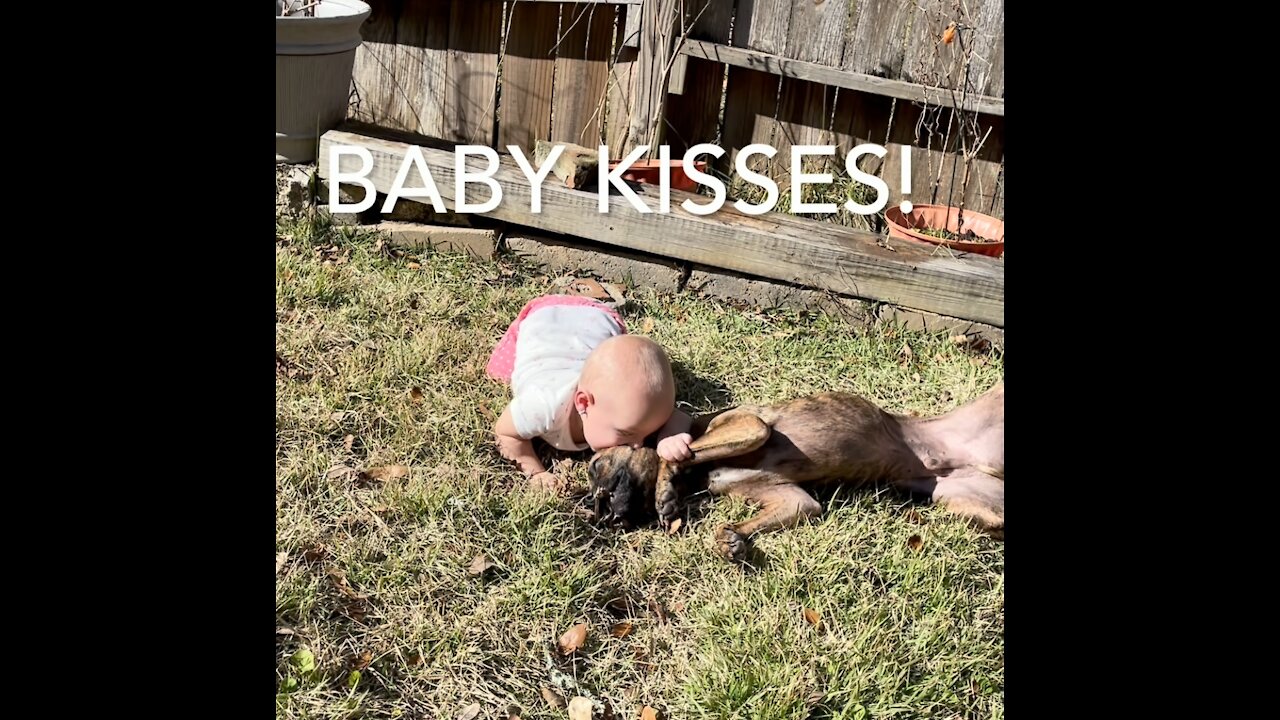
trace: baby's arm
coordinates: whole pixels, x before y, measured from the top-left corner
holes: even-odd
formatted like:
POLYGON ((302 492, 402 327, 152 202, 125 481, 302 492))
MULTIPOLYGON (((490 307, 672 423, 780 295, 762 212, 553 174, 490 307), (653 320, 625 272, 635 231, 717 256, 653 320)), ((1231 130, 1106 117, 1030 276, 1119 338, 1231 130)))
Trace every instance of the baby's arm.
POLYGON ((657 449, 659 456, 670 462, 679 462, 693 457, 688 445, 693 440, 689 432, 693 418, 677 408, 673 412, 667 422, 658 432, 656 437, 658 442, 657 449))
POLYGON ((509 405, 495 423, 494 430, 499 450, 503 457, 514 462, 524 474, 531 477, 547 471, 535 453, 531 439, 521 438, 516 430, 509 405))

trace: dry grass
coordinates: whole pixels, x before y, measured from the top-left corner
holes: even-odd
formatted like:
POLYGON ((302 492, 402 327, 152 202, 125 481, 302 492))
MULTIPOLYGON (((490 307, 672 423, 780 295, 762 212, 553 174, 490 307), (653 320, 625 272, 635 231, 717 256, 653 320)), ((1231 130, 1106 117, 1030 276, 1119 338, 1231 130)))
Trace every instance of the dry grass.
MULTIPOLYGON (((650 704, 673 718, 1002 718, 1004 549, 932 507, 913 507, 886 491, 844 492, 826 500, 820 522, 756 540, 768 562, 746 573, 713 556, 710 533, 721 522, 747 518, 752 510, 735 500, 718 501, 674 538, 649 529, 617 534, 597 530, 582 517, 580 497, 553 498, 529 492, 493 450, 488 417, 504 408, 507 389, 482 374, 488 352, 525 301, 551 288, 535 271, 448 255, 390 258, 369 238, 326 227, 323 222, 278 218, 276 256, 277 718, 450 718, 477 702, 480 718, 506 718, 511 705, 522 718, 565 718, 544 699, 543 688, 598 699, 629 720, 650 704), (587 642, 572 659, 558 656, 555 640, 576 622, 589 624, 587 642), (478 577, 467 571, 478 554, 495 564, 478 577), (362 472, 391 465, 408 469, 399 477, 362 472), (631 634, 613 638, 610 628, 630 621, 631 634)), ((977 396, 1003 374, 1002 357, 980 357, 942 337, 881 328, 859 333, 826 316, 746 312, 693 296, 662 297, 636 288, 626 320, 634 333, 648 326, 677 361, 681 397, 693 412, 835 388, 859 392, 893 411, 938 412, 977 396)), ((581 493, 586 473, 580 456, 554 459, 581 493)))

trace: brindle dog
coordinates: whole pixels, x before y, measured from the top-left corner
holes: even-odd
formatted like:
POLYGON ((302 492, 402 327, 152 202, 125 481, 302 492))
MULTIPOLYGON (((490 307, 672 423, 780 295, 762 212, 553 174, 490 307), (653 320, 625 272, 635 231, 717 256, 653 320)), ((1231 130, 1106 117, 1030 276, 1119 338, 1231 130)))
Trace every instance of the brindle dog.
POLYGON ((655 510, 664 529, 673 522, 688 468, 705 471, 706 488, 712 495, 737 495, 762 506, 754 518, 716 530, 718 552, 728 559, 743 560, 751 535, 794 525, 821 513, 821 505, 803 488, 832 483, 862 484, 880 481, 913 493, 923 494, 1003 542, 1004 490, 1004 401, 1002 380, 980 397, 948 413, 924 419, 888 413, 862 397, 843 393, 823 393, 769 406, 740 406, 694 419, 691 460, 674 464, 661 460, 653 448, 614 447, 595 454, 588 467, 596 520, 613 525, 640 526, 655 510))

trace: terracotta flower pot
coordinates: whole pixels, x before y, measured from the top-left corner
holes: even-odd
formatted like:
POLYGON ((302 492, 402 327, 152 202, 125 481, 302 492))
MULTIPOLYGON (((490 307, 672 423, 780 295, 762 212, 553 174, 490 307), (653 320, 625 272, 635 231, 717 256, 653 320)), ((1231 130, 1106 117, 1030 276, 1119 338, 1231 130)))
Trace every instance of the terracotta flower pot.
MULTIPOLYGON (((634 182, 656 185, 660 184, 661 163, 660 159, 640 159, 630 165, 629 169, 622 174, 623 179, 634 182)), ((686 175, 684 162, 680 159, 674 157, 670 162, 670 176, 671 188, 693 192, 697 187, 697 183, 686 175)), ((708 164, 704 161, 695 161, 694 165, 698 171, 705 172, 708 164)), ((620 164, 622 160, 611 160, 608 169, 613 170, 620 164)))
POLYGON ((936 245, 943 245, 957 250, 994 257, 1000 257, 1004 251, 1004 221, 970 210, 963 212, 964 228, 958 227, 958 208, 939 205, 914 205, 909 215, 904 215, 899 207, 888 207, 885 212, 890 238, 918 240, 936 245), (975 235, 994 242, 977 243, 947 240, 918 231, 924 229, 944 229, 957 234, 971 229, 975 235))

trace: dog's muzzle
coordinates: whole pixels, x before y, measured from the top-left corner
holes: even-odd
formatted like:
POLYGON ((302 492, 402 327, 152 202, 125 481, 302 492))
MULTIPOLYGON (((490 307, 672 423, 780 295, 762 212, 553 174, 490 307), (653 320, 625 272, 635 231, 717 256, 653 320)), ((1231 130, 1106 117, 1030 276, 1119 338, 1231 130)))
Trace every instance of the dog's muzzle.
POLYGON ((589 464, 589 487, 594 521, 599 524, 629 528, 641 525, 652 494, 645 482, 647 474, 656 474, 657 460, 656 451, 648 448, 633 449, 626 447, 617 447, 599 453, 589 464))
POLYGON ((626 516, 621 516, 613 510, 610 491, 603 487, 597 487, 592 496, 593 506, 593 518, 595 523, 612 527, 616 526, 629 527, 630 523, 626 516))

